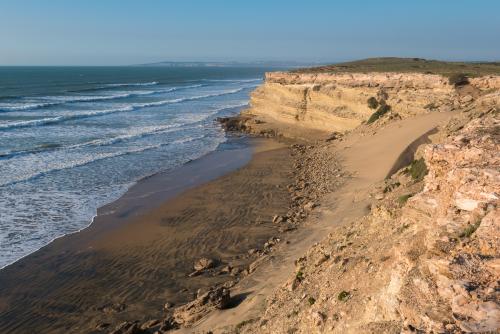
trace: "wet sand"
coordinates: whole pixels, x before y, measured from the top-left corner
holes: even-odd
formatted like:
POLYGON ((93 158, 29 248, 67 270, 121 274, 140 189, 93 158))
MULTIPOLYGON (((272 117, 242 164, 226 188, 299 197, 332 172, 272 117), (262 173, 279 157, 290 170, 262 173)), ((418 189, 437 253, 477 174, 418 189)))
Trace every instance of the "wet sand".
POLYGON ((253 156, 247 148, 219 152, 188 164, 175 172, 157 175, 144 180, 130 190, 122 199, 99 210, 99 216, 90 227, 80 232, 59 239, 27 257, 0 271, 0 333, 86 333, 91 332, 98 324, 107 323, 114 325, 123 320, 148 320, 143 317, 161 318, 166 302, 177 304, 191 300, 198 289, 234 279, 228 274, 216 274, 217 270, 194 277, 187 277, 193 270, 193 262, 201 257, 212 257, 220 260, 219 268, 229 263, 234 267, 245 268, 253 260, 247 253, 249 249, 260 247, 271 237, 277 235, 278 227, 271 222, 273 215, 285 213, 292 199, 286 188, 292 171, 292 160, 287 147, 272 140, 256 139, 252 142, 253 156))

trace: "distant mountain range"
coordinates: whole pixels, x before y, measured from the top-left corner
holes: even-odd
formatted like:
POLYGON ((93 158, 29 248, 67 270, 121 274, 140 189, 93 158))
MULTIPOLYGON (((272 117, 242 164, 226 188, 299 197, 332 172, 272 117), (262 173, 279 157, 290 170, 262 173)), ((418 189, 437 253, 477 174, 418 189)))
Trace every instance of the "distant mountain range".
POLYGON ((316 62, 306 62, 288 61, 290 62, 282 61, 265 61, 243 62, 232 61, 230 62, 193 62, 164 61, 162 62, 151 63, 143 64, 138 64, 133 66, 146 66, 179 67, 277 67, 296 68, 312 66, 320 66, 328 63, 316 62))

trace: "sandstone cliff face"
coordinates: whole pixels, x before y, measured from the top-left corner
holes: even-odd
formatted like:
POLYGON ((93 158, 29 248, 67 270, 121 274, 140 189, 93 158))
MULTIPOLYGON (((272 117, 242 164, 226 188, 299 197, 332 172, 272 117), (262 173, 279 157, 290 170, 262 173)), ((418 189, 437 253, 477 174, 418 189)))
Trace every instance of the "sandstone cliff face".
MULTIPOLYGON (((266 122, 283 123, 289 126, 306 128, 329 133, 336 131, 347 131, 355 128, 370 117, 375 110, 369 107, 367 101, 370 97, 385 101, 391 108, 391 114, 403 118, 429 112, 449 111, 460 108, 472 101, 473 96, 462 96, 443 76, 427 74, 370 73, 320 74, 300 74, 285 72, 274 72, 266 74, 264 83, 251 94, 251 109, 247 112, 266 122)), ((471 88, 481 91, 500 88, 500 77, 483 77, 471 80, 471 88)))
POLYGON ((429 172, 423 181, 415 180, 402 170, 374 190, 382 195, 372 205, 371 213, 362 219, 335 229, 325 240, 308 250, 305 255, 296 261, 296 273, 268 299, 267 307, 261 318, 242 330, 249 333, 432 333, 453 333, 494 332, 500 328, 500 217, 498 188, 500 189, 500 152, 498 111, 485 111, 439 144, 428 144, 423 147, 423 156, 429 172))

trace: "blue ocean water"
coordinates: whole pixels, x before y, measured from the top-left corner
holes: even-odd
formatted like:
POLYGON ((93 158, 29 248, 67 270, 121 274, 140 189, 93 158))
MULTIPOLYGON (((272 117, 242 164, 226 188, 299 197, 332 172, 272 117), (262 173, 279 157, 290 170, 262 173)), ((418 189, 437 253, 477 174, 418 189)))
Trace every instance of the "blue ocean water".
POLYGON ((266 68, 148 67, 0 67, 0 268, 5 266, 45 245, 55 238, 77 231, 89 225, 96 213, 97 208, 116 199, 138 180, 149 175, 174 168, 214 150, 225 141, 225 134, 214 121, 216 117, 236 113, 248 104, 249 94, 260 82, 266 68))

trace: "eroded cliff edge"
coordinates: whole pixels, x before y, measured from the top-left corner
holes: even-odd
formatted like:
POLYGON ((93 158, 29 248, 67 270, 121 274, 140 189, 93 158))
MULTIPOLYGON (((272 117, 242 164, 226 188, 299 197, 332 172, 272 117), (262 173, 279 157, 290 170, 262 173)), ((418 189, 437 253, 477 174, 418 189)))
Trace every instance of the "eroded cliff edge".
POLYGON ((383 119, 401 119, 431 112, 445 112, 467 108, 478 98, 485 93, 498 90, 500 86, 500 76, 486 76, 470 79, 468 84, 458 87, 451 83, 448 78, 434 74, 410 73, 311 73, 271 72, 266 74, 264 83, 252 93, 249 109, 242 113, 241 118, 245 129, 251 132, 263 134, 274 134, 306 140, 325 139, 335 132, 347 132, 370 120, 370 117, 384 105, 388 107, 384 113, 388 116, 383 119))

